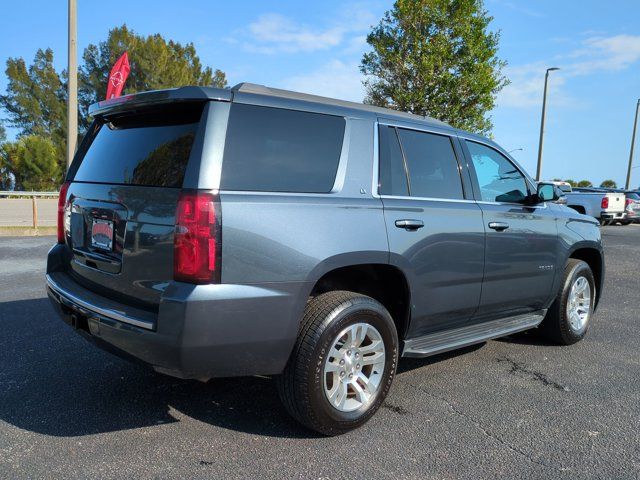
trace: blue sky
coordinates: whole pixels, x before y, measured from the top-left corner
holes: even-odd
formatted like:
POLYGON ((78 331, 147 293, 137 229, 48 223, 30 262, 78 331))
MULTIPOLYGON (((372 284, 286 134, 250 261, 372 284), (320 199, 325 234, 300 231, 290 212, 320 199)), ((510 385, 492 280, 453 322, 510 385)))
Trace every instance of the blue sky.
MULTIPOLYGON (((486 0, 486 7, 494 18, 492 29, 501 31, 500 56, 510 64, 505 72, 512 82, 498 97, 498 107, 492 112, 495 139, 508 150, 522 148, 512 153, 532 175, 535 171, 544 71, 549 65, 563 68, 551 76, 545 142, 543 176, 591 180, 596 184, 609 177, 622 184, 626 174, 635 104, 640 95, 640 3, 634 0, 603 1, 599 0, 563 1, 486 0)), ((111 0, 108 4, 79 0, 78 26, 79 56, 87 43, 96 43, 105 38, 109 29, 123 23, 143 34, 160 33, 177 41, 194 43, 203 63, 226 71, 230 84, 247 81, 361 102, 364 95, 358 66, 363 52, 367 50, 365 38, 369 29, 393 3, 387 0, 302 2, 293 0, 229 2, 195 1, 172 2, 111 0)), ((59 70, 66 66, 66 0, 33 0, 13 3, 0 18, 0 62, 19 55, 30 62, 37 48, 52 47, 59 70)), ((632 186, 640 186, 640 168, 635 168, 632 186)), ((5 91, 6 79, 3 73, 0 77, 0 90, 5 91)), ((640 148, 638 144, 635 165, 640 165, 640 148)))

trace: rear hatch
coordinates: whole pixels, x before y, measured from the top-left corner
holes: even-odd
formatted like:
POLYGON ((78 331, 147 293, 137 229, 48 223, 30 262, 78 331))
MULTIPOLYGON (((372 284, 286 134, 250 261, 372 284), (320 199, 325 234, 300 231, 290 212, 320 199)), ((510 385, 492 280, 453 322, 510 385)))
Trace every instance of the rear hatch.
POLYGON ((173 277, 173 247, 176 206, 205 102, 184 102, 159 106, 120 110, 115 113, 102 115, 94 122, 75 159, 68 177, 71 182, 64 217, 66 247, 69 252, 68 270, 77 282, 97 293, 137 307, 156 309, 162 292, 173 277))

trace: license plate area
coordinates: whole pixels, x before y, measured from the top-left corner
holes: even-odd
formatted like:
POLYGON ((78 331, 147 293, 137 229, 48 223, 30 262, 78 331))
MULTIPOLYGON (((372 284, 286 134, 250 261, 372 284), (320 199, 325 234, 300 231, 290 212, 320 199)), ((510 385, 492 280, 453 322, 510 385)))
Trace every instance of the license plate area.
POLYGON ((113 251, 114 226, 114 222, 110 220, 97 219, 93 218, 90 237, 91 241, 91 247, 101 250, 109 251, 113 251))
POLYGON ((73 255, 73 265, 78 265, 111 274, 117 274, 121 272, 125 239, 127 211, 123 205, 113 202, 91 200, 75 197, 71 204, 70 243, 73 255))

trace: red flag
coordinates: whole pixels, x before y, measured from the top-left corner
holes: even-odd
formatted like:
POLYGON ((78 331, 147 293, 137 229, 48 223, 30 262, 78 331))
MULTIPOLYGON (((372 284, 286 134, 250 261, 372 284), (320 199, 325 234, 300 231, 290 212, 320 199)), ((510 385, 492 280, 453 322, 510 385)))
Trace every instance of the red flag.
POLYGON ((116 98, 120 96, 124 86, 124 84, 130 72, 130 67, 126 50, 114 65, 109 75, 106 97, 106 99, 116 98))

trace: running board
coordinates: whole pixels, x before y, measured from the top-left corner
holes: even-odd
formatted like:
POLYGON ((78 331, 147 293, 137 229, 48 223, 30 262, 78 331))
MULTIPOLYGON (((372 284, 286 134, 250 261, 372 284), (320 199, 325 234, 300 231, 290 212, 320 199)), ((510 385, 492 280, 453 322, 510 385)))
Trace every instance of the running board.
POLYGON ((403 357, 425 357, 468 346, 529 329, 538 326, 544 318, 546 310, 485 322, 452 330, 441 331, 404 341, 403 357))

